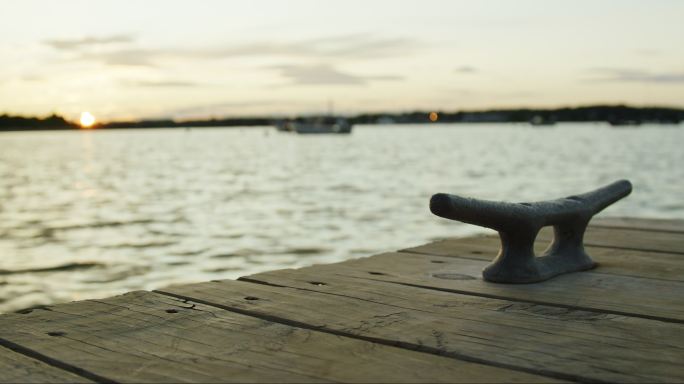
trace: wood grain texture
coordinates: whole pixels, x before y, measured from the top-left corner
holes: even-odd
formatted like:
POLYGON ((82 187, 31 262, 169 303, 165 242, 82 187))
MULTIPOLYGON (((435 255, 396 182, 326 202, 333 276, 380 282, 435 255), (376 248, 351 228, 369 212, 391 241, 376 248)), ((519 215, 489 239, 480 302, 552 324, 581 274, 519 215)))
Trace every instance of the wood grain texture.
MULTIPOLYGON (((517 285, 489 283, 481 280, 481 271, 499 250, 499 238, 492 236, 446 240, 411 249, 328 265, 263 273, 246 277, 244 281, 222 281, 166 288, 157 292, 136 292, 102 300, 83 301, 0 316, 0 382, 11 382, 217 382, 555 382, 563 380, 589 382, 684 382, 684 227, 684 220, 596 219, 585 237, 588 251, 600 266, 592 271, 568 274, 537 284, 517 285)), ((535 247, 540 252, 552 236, 548 227, 541 232, 535 247)))
MULTIPOLYGON (((684 257, 680 254, 586 246, 585 248, 588 254, 599 264, 598 268, 588 272, 669 280, 684 282, 684 257)), ((442 240, 416 247, 408 248, 400 252, 404 252, 482 260, 491 262, 496 256, 500 247, 500 241, 498 236, 477 236, 467 238, 442 240)), ((540 255, 548 245, 549 241, 539 239, 535 244, 535 252, 540 255)))
POLYGON ((651 219, 637 218, 615 217, 596 217, 591 222, 591 226, 596 226, 613 228, 636 229, 651 231, 671 232, 684 233, 684 220, 672 219, 651 219))
MULTIPOLYGON (((589 226, 585 234, 584 239, 584 245, 615 248, 620 249, 630 249, 657 252, 684 254, 684 236, 681 234, 668 232, 646 231, 634 229, 611 228, 595 227, 589 226)), ((549 241, 553 238, 553 233, 551 227, 545 227, 539 234, 537 239, 549 241)))
MULTIPOLYGON (((584 238, 584 245, 589 248, 608 248, 624 250, 631 250, 644 251, 652 253, 661 253, 684 254, 684 234, 673 232, 651 231, 647 231, 640 229, 614 228, 595 226, 589 226, 586 231, 584 238)), ((543 250, 549 244, 553 237, 553 231, 552 227, 544 227, 539 233, 535 243, 539 250, 543 250)), ((448 240, 459 240, 456 238, 448 240)), ((491 235, 493 238, 497 235, 491 235)))
POLYGON ((481 271, 489 262, 462 258, 433 256, 398 252, 381 254, 371 257, 352 260, 332 265, 321 265, 305 269, 310 273, 339 273, 343 270, 348 275, 402 284, 414 285, 459 293, 541 304, 650 318, 671 322, 684 322, 684 283, 674 281, 650 279, 585 272, 562 275, 544 282, 532 284, 498 284, 482 280, 481 271))
POLYGON ((42 362, 7 349, 0 347, 0 383, 91 383, 91 381, 58 368, 53 367, 42 362))
POLYGON ((641 382, 645 381, 680 382, 684 379, 684 370, 680 363, 684 355, 684 325, 585 311, 574 310, 456 294, 358 278, 342 267, 325 271, 319 268, 279 271, 247 277, 263 284, 252 284, 228 281, 167 288, 162 291, 168 294, 184 297, 256 316, 266 316, 310 325, 319 329, 353 336, 371 338, 413 349, 421 349, 465 359, 521 369, 562 379, 588 381, 641 382), (247 302, 242 299, 246 294, 259 299, 247 302))
MULTIPOLYGON (((541 382, 549 379, 524 373, 421 353, 273 322, 149 292, 135 292, 105 300, 76 302, 52 307, 48 310, 35 310, 28 314, 3 315, 0 337, 110 380, 120 382, 289 382, 436 382, 541 382)), ((238 298, 246 304, 253 301, 245 295, 238 298)))

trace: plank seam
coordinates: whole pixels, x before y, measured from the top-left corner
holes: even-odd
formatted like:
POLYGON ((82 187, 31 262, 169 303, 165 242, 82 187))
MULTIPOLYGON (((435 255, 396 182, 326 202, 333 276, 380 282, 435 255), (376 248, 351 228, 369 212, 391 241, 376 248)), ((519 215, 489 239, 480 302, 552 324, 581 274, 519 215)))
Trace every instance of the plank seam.
POLYGON ((402 253, 415 254, 427 256, 438 257, 449 257, 475 261, 486 262, 491 261, 486 259, 456 255, 442 255, 434 254, 426 252, 415 251, 411 249, 403 249, 398 251, 396 251, 402 253))
MULTIPOLYGON (((524 303, 575 310, 598 313, 640 318, 671 323, 684 323, 684 320, 649 315, 645 315, 621 311, 609 310, 598 308, 593 308, 556 303, 533 300, 520 299, 497 295, 445 288, 427 286, 418 284, 405 283, 365 277, 355 276, 336 273, 337 276, 361 280, 368 280, 383 283, 394 284, 416 288, 426 289, 469 296, 480 297, 499 300, 520 303, 524 303)), ((278 285, 271 283, 246 277, 240 277, 240 281, 283 288, 286 288, 329 295, 339 296, 364 301, 387 305, 387 304, 375 302, 357 297, 297 287, 278 285)), ((397 307, 397 308, 416 310, 412 308, 397 307)))
MULTIPOLYGON (((609 276, 619 276, 642 279, 649 280, 656 280, 660 281, 682 283, 684 280, 680 280, 660 277, 644 276, 628 274, 624 273, 608 272, 600 271, 596 269, 592 269, 581 272, 584 273, 599 274, 609 276)), ((433 257, 439 257, 456 258, 466 260, 470 260, 482 262, 486 262, 489 260, 478 258, 476 258, 458 255, 451 255, 435 254, 424 252, 416 251, 409 249, 405 249, 397 251, 399 253, 412 254, 417 255, 433 257)), ((598 266, 601 267, 601 262, 597 262, 598 266)))
MULTIPOLYGON (((586 247, 593 247, 615 249, 647 252, 668 254, 679 255, 684 254, 684 251, 670 250, 664 250, 645 248, 628 247, 613 245, 598 244, 585 240, 584 245, 586 247)), ((448 238, 432 242, 424 245, 430 245, 447 241, 455 241, 467 239, 477 238, 494 239, 499 240, 499 236, 485 235, 486 236, 457 237, 448 238)), ((537 240, 549 243, 553 240, 553 236, 549 237, 542 236, 538 236, 537 240)), ((412 251, 412 248, 407 248, 397 251, 399 252, 403 252, 420 253, 418 252, 412 251)), ((439 255, 433 255, 436 256, 441 256, 439 255)), ((449 255, 441 255, 445 256, 449 255)))
MULTIPOLYGON (((608 382, 594 378, 543 369, 536 369, 521 367, 509 364, 495 362, 455 352, 446 351, 433 347, 401 341, 368 336, 358 335, 342 331, 309 324, 273 315, 270 315, 217 303, 161 290, 154 290, 155 293, 199 303, 232 312, 256 318, 297 328, 339 336, 407 350, 452 358, 458 360, 527 373, 558 379, 578 382, 599 383, 608 383, 608 382)), ((261 284, 255 280, 241 280, 250 283, 261 284)))
POLYGON ((684 323, 684 320, 648 315, 596 308, 592 308, 534 300, 522 299, 483 293, 473 292, 446 288, 434 287, 417 284, 405 283, 376 279, 353 276, 347 276, 347 277, 365 280, 369 280, 418 288, 471 296, 481 297, 500 300, 525 303, 583 311, 639 318, 678 324, 684 323))
POLYGON ((647 232, 658 232, 663 233, 680 234, 684 234, 684 230, 666 229, 649 228, 639 227, 635 227, 615 225, 605 224, 607 225, 601 224, 595 224, 590 226, 591 227, 606 229, 632 230, 642 231, 647 232))
MULTIPOLYGON (((637 279, 650 280, 654 280, 666 282, 684 283, 684 280, 679 280, 667 278, 659 277, 634 275, 630 274, 624 274, 612 272, 605 272, 594 270, 581 271, 584 272, 588 272, 594 274, 598 274, 608 276, 616 276, 627 277, 637 279)), ((597 264, 600 268, 601 264, 602 263, 598 262, 597 264)))
MULTIPOLYGON (((684 254, 684 251, 670 251, 651 249, 646 249, 629 247, 625 247, 609 245, 604 245, 588 243, 585 243, 584 246, 589 247, 603 248, 645 252, 666 254, 675 255, 679 255, 684 254)), ((452 257, 456 257, 467 258, 467 257, 456 256, 450 255, 440 255, 421 252, 412 250, 411 248, 399 250, 398 252, 411 253, 423 254, 435 256, 452 257)), ((551 239, 541 238, 539 239, 546 241, 546 240, 551 241, 551 239)), ((468 258, 473 260, 482 260, 484 259, 468 258)))
POLYGON ((281 288, 293 289, 307 292, 322 293, 327 295, 348 298, 352 299, 386 306, 394 308, 426 313, 430 313, 431 312, 419 309, 410 307, 405 307, 392 304, 384 303, 372 300, 337 293, 316 291, 317 290, 289 286, 279 285, 259 280, 255 280, 248 277, 242 277, 238 278, 238 282, 239 281, 281 288))
POLYGON ((12 351, 30 358, 39 361, 48 365, 98 383, 117 383, 115 380, 99 375, 65 362, 53 358, 34 350, 12 342, 6 339, 0 338, 0 346, 8 349, 12 351))
MULTIPOLYGON (((667 254, 676 255, 684 254, 684 251, 669 251, 653 249, 646 249, 630 247, 626 247, 611 245, 605 245, 589 243, 585 243, 584 246, 587 247, 604 248, 625 250, 632 251, 646 252, 667 254)), ((396 251, 398 252, 422 254, 435 256, 454 257, 458 257, 475 260, 484 260, 484 259, 447 255, 441 255, 424 252, 416 251, 412 248, 407 248, 396 251)), ((538 240, 550 242, 552 238, 539 237, 538 240)), ((470 239, 472 238, 453 238, 449 240, 457 240, 470 239)), ((426 244, 424 245, 430 245, 442 242, 447 240, 440 241, 426 244)), ((479 246, 483 246, 483 244, 474 244, 479 246)), ((490 239, 499 239, 493 237, 490 239)), ((466 243, 466 245, 474 245, 470 244, 466 243)), ((424 246, 416 247, 414 248, 419 248, 424 246)))
MULTIPOLYGON (((584 245, 590 247, 594 247, 614 249, 637 251, 649 252, 653 253, 672 254, 680 255, 684 254, 684 251, 680 251, 668 250, 670 251, 663 250, 643 248, 625 247, 613 245, 606 245, 596 244, 588 242, 585 242, 584 245)), ((546 238, 542 237, 541 240, 546 240, 551 241, 551 238, 546 238)))

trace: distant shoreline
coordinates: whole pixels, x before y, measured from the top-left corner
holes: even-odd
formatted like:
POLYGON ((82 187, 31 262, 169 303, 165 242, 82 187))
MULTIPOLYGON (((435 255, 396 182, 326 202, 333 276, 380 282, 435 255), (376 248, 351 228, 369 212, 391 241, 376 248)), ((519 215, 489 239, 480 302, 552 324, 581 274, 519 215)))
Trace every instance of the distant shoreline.
MULTIPOLYGON (((431 123, 430 112, 436 112, 438 116, 436 122, 445 123, 534 123, 550 124, 565 122, 604 122, 616 125, 638 125, 642 123, 677 124, 684 120, 684 109, 661 107, 633 107, 621 105, 596 105, 582 107, 547 109, 494 109, 490 110, 449 112, 445 111, 418 111, 403 113, 368 113, 347 117, 352 124, 404 124, 431 123)), ((274 125, 285 120, 302 120, 308 118, 307 115, 289 119, 272 117, 242 117, 183 121, 170 119, 144 120, 128 122, 109 122, 96 125, 94 129, 130 129, 175 128, 226 127, 242 127, 274 125)), ((46 118, 0 115, 0 131, 81 130, 80 125, 69 121, 58 115, 52 115, 46 118)))

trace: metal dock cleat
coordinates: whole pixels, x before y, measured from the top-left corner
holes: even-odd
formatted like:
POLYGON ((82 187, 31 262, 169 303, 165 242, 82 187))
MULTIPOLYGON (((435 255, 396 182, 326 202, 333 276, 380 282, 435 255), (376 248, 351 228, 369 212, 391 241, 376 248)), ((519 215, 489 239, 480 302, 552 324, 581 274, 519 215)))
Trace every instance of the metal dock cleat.
POLYGON ((488 281, 500 283, 530 283, 543 281, 561 274, 592 269, 597 265, 584 250, 583 237, 587 226, 592 217, 607 207, 630 194, 633 187, 628 180, 620 180, 590 192, 553 200, 530 203, 516 203, 489 201, 441 193, 433 195, 430 201, 430 210, 437 216, 493 229, 498 231, 501 241, 501 247, 494 261, 483 270, 483 278, 488 281), (535 257, 533 246, 536 236, 544 226, 554 226, 554 239, 541 256, 535 257))

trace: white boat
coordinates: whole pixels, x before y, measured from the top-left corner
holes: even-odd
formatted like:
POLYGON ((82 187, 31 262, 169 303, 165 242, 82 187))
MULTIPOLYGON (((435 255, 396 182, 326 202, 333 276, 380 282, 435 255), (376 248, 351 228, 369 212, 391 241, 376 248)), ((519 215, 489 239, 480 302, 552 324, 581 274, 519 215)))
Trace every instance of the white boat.
POLYGON ((339 117, 320 117, 308 119, 291 121, 277 125, 277 130, 282 131, 293 132, 301 134, 347 134, 351 133, 352 125, 347 119, 339 117))
POLYGON ((536 115, 529 121, 530 125, 537 127, 552 126, 556 124, 556 123, 555 119, 549 117, 545 117, 538 115, 536 115))
POLYGON ((326 133, 339 134, 350 134, 353 126, 345 118, 339 118, 327 117, 325 118, 320 118, 302 122, 295 122, 293 125, 293 131, 300 134, 322 134, 326 133))
POLYGON ((300 118, 289 121, 283 121, 275 125, 279 131, 284 131, 295 132, 301 134, 350 134, 352 129, 352 124, 346 119, 342 117, 334 117, 333 104, 329 99, 327 114, 308 118, 300 118))

